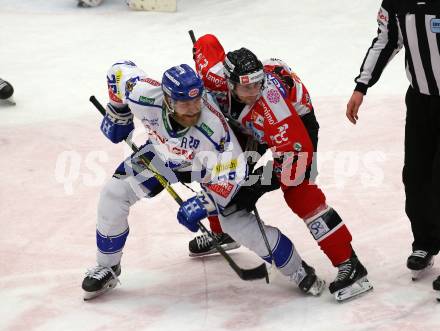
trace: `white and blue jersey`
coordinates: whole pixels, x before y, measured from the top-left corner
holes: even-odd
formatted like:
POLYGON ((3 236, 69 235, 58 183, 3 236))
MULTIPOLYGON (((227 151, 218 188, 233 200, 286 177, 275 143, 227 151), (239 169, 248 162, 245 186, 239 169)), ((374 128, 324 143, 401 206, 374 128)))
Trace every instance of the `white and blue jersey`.
MULTIPOLYGON (((171 182, 176 182, 174 174, 191 172, 193 180, 200 182, 210 193, 221 210, 231 199, 237 190, 241 182, 245 181, 247 168, 246 161, 242 154, 242 150, 237 140, 213 98, 208 94, 203 95, 201 115, 196 125, 178 131, 174 130, 166 111, 163 106, 163 91, 159 82, 148 77, 130 61, 122 61, 112 66, 108 73, 110 103, 114 106, 120 108, 128 106, 135 118, 141 122, 148 133, 148 140, 143 149, 150 157, 154 155, 163 162, 152 162, 158 171, 171 182)), ((152 187, 146 187, 151 191, 152 187)))

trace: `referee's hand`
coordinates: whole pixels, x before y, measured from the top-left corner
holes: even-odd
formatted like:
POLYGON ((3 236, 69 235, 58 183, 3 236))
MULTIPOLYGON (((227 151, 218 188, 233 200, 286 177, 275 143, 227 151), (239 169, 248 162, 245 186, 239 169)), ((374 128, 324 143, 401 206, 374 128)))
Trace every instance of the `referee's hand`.
POLYGON ((359 108, 361 105, 363 101, 364 94, 358 91, 354 91, 347 105, 346 115, 350 122, 354 123, 355 125, 358 119, 358 114, 359 108))

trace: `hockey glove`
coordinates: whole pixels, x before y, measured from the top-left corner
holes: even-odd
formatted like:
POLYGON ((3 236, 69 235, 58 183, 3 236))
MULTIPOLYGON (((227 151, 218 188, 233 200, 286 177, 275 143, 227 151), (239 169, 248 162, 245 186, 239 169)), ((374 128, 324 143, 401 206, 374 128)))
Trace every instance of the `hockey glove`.
POLYGON ((199 229, 199 222, 203 219, 208 216, 209 213, 215 211, 216 207, 208 196, 205 192, 200 192, 195 196, 182 203, 177 214, 177 218, 179 223, 183 225, 193 232, 197 232, 199 229))
POLYGON ((257 182, 252 185, 248 186, 242 186, 230 203, 225 209, 228 210, 240 210, 245 209, 249 212, 253 210, 258 200, 262 196, 266 193, 280 188, 279 180, 277 178, 275 174, 272 170, 272 164, 268 164, 255 170, 252 175, 254 176, 258 176, 257 182), (271 177, 268 180, 266 177, 268 172, 271 177), (230 208, 235 204, 237 208, 230 208), (266 171, 264 170, 266 167, 266 171))
POLYGON ((101 130, 108 139, 114 143, 118 143, 122 141, 127 138, 134 128, 133 119, 133 115, 130 110, 128 106, 123 106, 125 107, 119 109, 108 103, 106 111, 106 114, 103 119, 101 125, 101 130))

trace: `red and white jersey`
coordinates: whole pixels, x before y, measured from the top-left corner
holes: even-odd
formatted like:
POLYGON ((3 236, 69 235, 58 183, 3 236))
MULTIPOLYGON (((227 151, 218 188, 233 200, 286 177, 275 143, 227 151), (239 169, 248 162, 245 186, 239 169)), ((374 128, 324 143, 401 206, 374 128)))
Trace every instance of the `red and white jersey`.
POLYGON ((219 94, 223 94, 223 97, 218 99, 220 105, 228 118, 236 121, 261 143, 266 144, 276 153, 274 157, 278 155, 277 153, 293 152, 294 158, 298 158, 299 154, 306 157, 307 166, 311 163, 314 149, 306 128, 300 117, 313 111, 313 108, 308 91, 296 74, 282 61, 277 59, 271 59, 263 62, 266 79, 259 98, 256 103, 250 106, 245 106, 236 119, 231 114, 230 92, 225 91, 223 85, 227 87, 222 62, 225 56, 223 49, 217 39, 211 35, 205 35, 194 44, 196 68, 209 89, 213 89, 219 94), (212 77, 223 78, 224 84, 211 85, 212 79, 208 81, 208 76, 212 77))

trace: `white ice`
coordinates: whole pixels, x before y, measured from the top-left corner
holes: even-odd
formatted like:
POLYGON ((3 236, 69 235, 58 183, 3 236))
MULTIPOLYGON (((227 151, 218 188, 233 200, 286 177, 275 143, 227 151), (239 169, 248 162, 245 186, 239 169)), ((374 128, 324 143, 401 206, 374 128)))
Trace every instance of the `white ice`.
MULTIPOLYGON (((409 223, 405 215, 401 169, 403 160, 404 96, 408 83, 404 73, 403 52, 389 65, 378 84, 369 91, 360 114, 360 122, 355 127, 345 119, 345 106, 354 86, 353 80, 377 30, 375 20, 380 0, 302 1, 178 0, 178 13, 132 12, 119 0, 105 0, 101 8, 77 9, 74 0, 0 0, 0 76, 14 84, 16 107, 0 104, 0 330, 259 330, 356 331, 360 330, 411 331, 440 331, 440 305, 436 302, 431 283, 440 272, 436 267, 422 280, 413 283, 405 266, 412 239, 409 223), (351 302, 338 305, 327 291, 319 298, 305 297, 281 276, 268 286, 262 281, 248 282, 240 281, 220 256, 192 259, 187 256, 187 244, 193 235, 175 221, 177 206, 165 192, 152 201, 143 201, 134 207, 130 216, 131 231, 122 261, 122 285, 112 292, 92 302, 83 302, 80 286, 85 270, 95 264, 95 210, 100 188, 129 150, 122 145, 112 145, 99 131, 100 116, 87 100, 92 93, 104 102, 106 94, 105 73, 110 64, 122 58, 131 59, 157 80, 166 68, 179 63, 192 63, 188 29, 194 29, 196 35, 215 33, 228 51, 246 45, 261 58, 278 57, 289 63, 309 88, 321 127, 319 144, 320 182, 332 206, 338 210, 353 234, 353 246, 368 269, 374 291, 351 302)), ((266 223, 277 225, 293 239, 303 258, 315 267, 320 276, 331 282, 336 272, 301 222, 286 206, 279 191, 267 195, 257 204, 266 223)), ((242 248, 230 255, 243 267, 255 266, 261 262, 248 250, 242 248)), ((183 196, 191 195, 183 187, 176 188, 183 196)))

